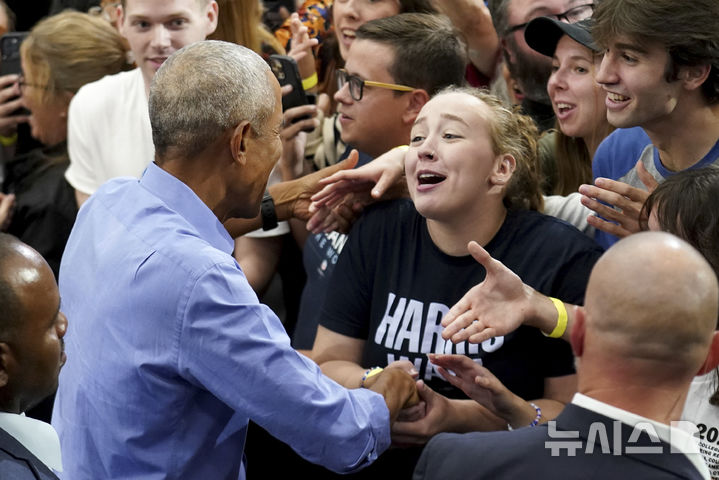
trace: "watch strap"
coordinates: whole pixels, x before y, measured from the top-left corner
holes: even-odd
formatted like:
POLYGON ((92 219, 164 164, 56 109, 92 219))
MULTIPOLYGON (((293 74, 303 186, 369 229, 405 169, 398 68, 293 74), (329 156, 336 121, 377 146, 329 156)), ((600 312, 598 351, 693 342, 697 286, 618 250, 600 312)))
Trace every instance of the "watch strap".
POLYGON ((278 225, 278 221, 276 212, 274 202, 270 193, 266 190, 263 197, 261 204, 261 208, 262 228, 265 231, 275 229, 278 225))

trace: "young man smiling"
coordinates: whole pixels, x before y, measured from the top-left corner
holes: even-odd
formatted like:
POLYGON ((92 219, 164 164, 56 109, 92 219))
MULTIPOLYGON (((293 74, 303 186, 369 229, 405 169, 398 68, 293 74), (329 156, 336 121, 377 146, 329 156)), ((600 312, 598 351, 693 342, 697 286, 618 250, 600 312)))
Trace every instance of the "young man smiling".
POLYGON ((645 184, 651 185, 685 169, 702 167, 719 162, 719 31, 709 19, 719 17, 719 3, 714 0, 699 0, 692 2, 676 2, 669 0, 605 0, 598 5, 594 18, 596 23, 593 33, 596 43, 605 48, 605 54, 596 78, 607 93, 607 116, 610 123, 620 128, 607 138, 598 148, 593 163, 595 186, 583 185, 580 189, 582 203, 606 219, 590 216, 587 221, 598 229, 597 240, 605 246, 611 245, 617 238, 638 230, 638 211, 647 195, 645 184))
POLYGON ((172 53, 189 44, 203 40, 216 29, 218 15, 218 6, 215 0, 124 0, 118 8, 119 30, 127 40, 138 69, 106 77, 83 87, 72 100, 68 115, 68 149, 71 163, 65 177, 74 188, 79 206, 105 181, 118 176, 139 176, 154 157, 147 103, 150 85, 156 71, 172 53))

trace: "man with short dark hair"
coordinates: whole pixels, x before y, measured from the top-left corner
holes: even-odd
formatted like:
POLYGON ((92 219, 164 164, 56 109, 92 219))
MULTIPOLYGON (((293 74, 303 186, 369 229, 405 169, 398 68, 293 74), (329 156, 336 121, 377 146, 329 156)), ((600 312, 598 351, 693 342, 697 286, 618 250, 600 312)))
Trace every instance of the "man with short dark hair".
POLYGON ((583 194, 582 203, 603 217, 588 216, 588 223, 598 229, 596 240, 605 247, 615 242, 618 238, 639 230, 638 213, 647 194, 645 184, 653 185, 681 170, 704 167, 719 162, 719 31, 710 19, 719 18, 719 3, 714 0, 699 0, 691 2, 677 2, 670 0, 602 0, 595 10, 593 35, 597 44, 606 50, 596 78, 606 92, 607 119, 619 128, 600 144, 593 160, 594 186, 582 185, 579 191, 583 194))
MULTIPOLYGON (((413 378, 398 369, 382 374, 365 389, 347 390, 324 377, 318 367, 292 349, 279 319, 265 306, 260 304, 232 254, 234 243, 223 223, 230 218, 257 218, 270 171, 280 156, 282 116, 279 85, 266 62, 247 48, 224 42, 198 42, 173 54, 155 75, 148 104, 156 155, 141 179, 113 179, 98 190, 81 209, 64 253, 60 273, 63 304, 76 323, 66 342, 71 359, 63 372, 52 417, 67 455, 64 464, 68 479, 128 478, 241 478, 245 477, 243 451, 249 419, 290 445, 304 458, 341 473, 364 468, 390 445, 389 428, 401 408, 418 402, 413 378)), ((297 188, 287 182, 274 186, 273 196, 279 207, 296 202, 297 188)))
MULTIPOLYGON (((415 480, 439 478, 521 478, 554 479, 560 474, 569 478, 582 478, 598 473, 601 478, 664 478, 709 479, 709 471, 690 435, 669 424, 680 417, 694 375, 709 372, 719 364, 719 332, 715 332, 719 294, 716 275, 703 256, 683 240, 664 232, 644 232, 623 240, 607 251, 594 266, 587 289, 584 309, 577 309, 570 340, 577 360, 578 392, 555 421, 514 431, 461 434, 439 434, 428 443, 415 471, 415 480)), ((477 371, 482 368, 456 356, 440 355, 432 360, 456 373, 475 389, 499 404, 486 374, 477 371)))
POLYGON ((58 374, 65 361, 63 338, 67 329, 67 319, 60 310, 60 297, 52 270, 40 254, 14 237, 0 233, 0 334, 0 476, 4 479, 57 479, 51 470, 62 471, 59 442, 56 433, 49 424, 21 415, 56 390, 58 383, 58 374))
POLYGON ((450 85, 462 85, 466 63, 466 51, 451 23, 436 15, 429 14, 407 13, 370 21, 362 25, 356 32, 356 38, 348 54, 344 68, 338 72, 340 90, 334 95, 337 101, 342 141, 374 158, 396 146, 408 144, 411 127, 420 109, 429 98, 443 88, 450 85))

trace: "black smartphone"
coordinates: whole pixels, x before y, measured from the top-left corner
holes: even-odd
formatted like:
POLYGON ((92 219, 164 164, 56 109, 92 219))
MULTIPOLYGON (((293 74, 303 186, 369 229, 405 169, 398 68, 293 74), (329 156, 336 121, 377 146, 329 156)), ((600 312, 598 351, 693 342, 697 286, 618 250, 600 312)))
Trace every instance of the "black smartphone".
MULTIPOLYGON (((0 76, 11 74, 21 75, 22 71, 20 53, 20 46, 22 42, 27 36, 29 32, 10 32, 0 37, 0 76)), ((26 108, 21 107, 10 113, 9 116, 26 115, 30 113, 26 108)), ((18 97, 8 99, 8 101, 14 100, 18 97)))
POLYGON ((285 55, 275 55, 270 56, 269 61, 271 69, 278 80, 281 86, 288 85, 292 85, 292 91, 282 97, 282 105, 283 111, 295 107, 305 105, 309 103, 307 96, 302 86, 302 82, 296 62, 293 58, 285 55))
POLYGON ((21 66, 20 51, 20 46, 22 42, 27 36, 29 32, 11 32, 0 37, 0 75, 17 74, 21 74, 22 70, 21 66))

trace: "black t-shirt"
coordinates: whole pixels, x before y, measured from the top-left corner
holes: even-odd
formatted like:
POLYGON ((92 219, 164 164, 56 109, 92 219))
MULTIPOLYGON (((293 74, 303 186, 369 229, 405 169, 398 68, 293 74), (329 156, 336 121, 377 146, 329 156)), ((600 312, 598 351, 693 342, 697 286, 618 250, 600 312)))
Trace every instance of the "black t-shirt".
MULTIPOLYGON (((547 338, 536 328, 521 327, 508 335, 491 339, 480 345, 464 343, 455 345, 441 338, 441 318, 468 290, 485 279, 485 269, 470 256, 454 257, 444 253, 432 242, 424 218, 418 214, 411 201, 405 199, 377 205, 363 215, 351 232, 332 276, 331 287, 320 315, 320 324, 335 332, 355 338, 366 339, 363 366, 385 366, 395 360, 407 359, 413 362, 425 382, 436 391, 453 398, 466 398, 463 393, 441 378, 426 358, 427 352, 465 354, 483 364, 511 390, 525 399, 542 398, 545 378, 574 374, 572 353, 569 344, 561 340, 547 338)), ((582 303, 591 268, 602 253, 594 241, 566 223, 533 211, 509 212, 499 231, 485 248, 490 254, 520 276, 524 282, 543 293, 573 303, 582 303)))

